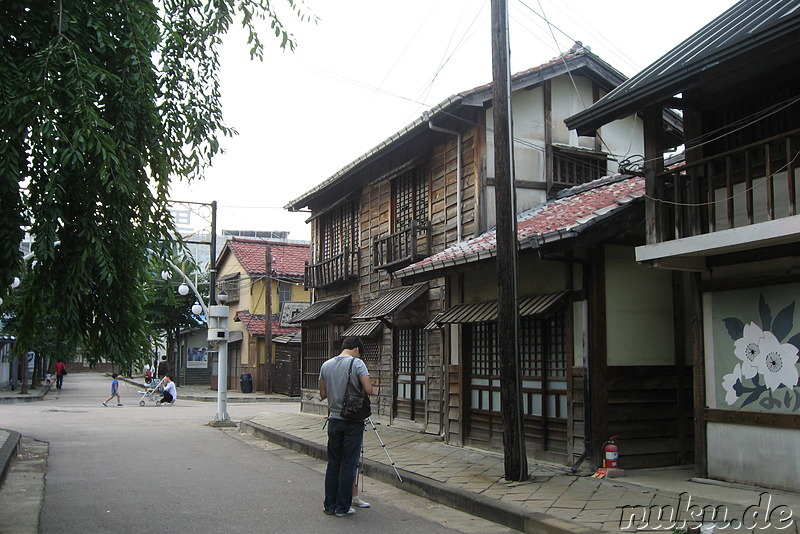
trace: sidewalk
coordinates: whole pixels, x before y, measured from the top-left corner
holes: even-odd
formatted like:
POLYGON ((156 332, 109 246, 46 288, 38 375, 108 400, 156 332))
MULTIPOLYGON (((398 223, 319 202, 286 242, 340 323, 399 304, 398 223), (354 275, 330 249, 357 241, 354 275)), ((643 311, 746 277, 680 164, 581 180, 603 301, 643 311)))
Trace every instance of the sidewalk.
MULTIPOLYGON (((35 389, 29 387, 27 394, 21 394, 18 386, 13 392, 10 387, 0 388, 0 404, 9 404, 19 402, 33 402, 42 400, 49 390, 52 385, 38 385, 35 389)), ((56 384, 52 384, 53 388, 56 384)))
MULTIPOLYGON (((800 494, 772 491, 763 495, 765 489, 696 479, 692 469, 661 469, 629 471, 624 478, 608 479, 593 478, 586 473, 574 475, 565 466, 529 463, 531 481, 509 484, 502 477, 504 471, 502 455, 473 449, 449 446, 435 436, 375 425, 385 448, 368 424, 364 444, 364 474, 429 499, 525 532, 570 533, 609 532, 669 532, 701 524, 731 522, 728 528, 716 532, 772 532, 797 533, 800 519, 800 494), (402 483, 393 469, 387 451, 402 478, 402 483)), ((326 434, 323 417, 299 412, 286 414, 265 413, 240 423, 240 430, 320 459, 325 459, 326 434)))

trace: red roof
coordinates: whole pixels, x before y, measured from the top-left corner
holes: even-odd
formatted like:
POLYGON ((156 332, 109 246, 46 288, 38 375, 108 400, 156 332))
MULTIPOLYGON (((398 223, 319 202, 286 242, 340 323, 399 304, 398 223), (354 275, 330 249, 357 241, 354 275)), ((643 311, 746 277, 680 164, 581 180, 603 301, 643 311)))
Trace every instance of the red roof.
POLYGON ((230 251, 234 254, 247 273, 253 275, 266 274, 266 248, 269 244, 271 254, 272 270, 274 275, 302 278, 304 274, 305 262, 310 261, 310 245, 305 243, 292 243, 261 240, 251 240, 240 238, 232 238, 226 241, 218 262, 230 251))
MULTIPOLYGON (((236 312, 235 321, 244 323, 247 328, 249 334, 253 336, 265 336, 265 315, 250 314, 247 310, 236 312)), ((278 318, 273 315, 271 322, 271 336, 276 336, 295 333, 301 330, 297 327, 288 328, 286 327, 281 327, 278 318)))
MULTIPOLYGON (((614 175, 562 191, 557 198, 524 212, 517 217, 517 231, 520 248, 537 248, 543 244, 573 236, 605 219, 610 215, 619 211, 636 199, 642 198, 645 194, 644 177, 614 175)), ((492 229, 477 237, 461 242, 394 273, 398 278, 446 267, 489 258, 496 255, 496 230, 492 229)))

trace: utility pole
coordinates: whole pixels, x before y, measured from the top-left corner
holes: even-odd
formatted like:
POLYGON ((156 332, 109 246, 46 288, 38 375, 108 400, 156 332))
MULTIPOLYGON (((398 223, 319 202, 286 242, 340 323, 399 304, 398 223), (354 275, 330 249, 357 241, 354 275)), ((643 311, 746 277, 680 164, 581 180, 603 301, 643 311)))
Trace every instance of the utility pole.
POLYGON ((529 479, 523 420, 519 352, 518 348, 519 330, 516 200, 515 192, 510 80, 507 0, 491 0, 492 70, 492 82, 496 219, 498 299, 498 316, 497 331, 501 387, 501 404, 504 428, 503 434, 505 478, 510 481, 523 481, 529 479))
POLYGON ((216 303, 216 262, 216 235, 217 201, 211 201, 211 219, 210 250, 209 275, 209 305, 214 306, 216 303))
POLYGON ((266 245, 266 269, 265 288, 266 292, 265 327, 265 366, 267 376, 265 382, 265 393, 269 394, 273 392, 274 369, 272 363, 271 337, 272 337, 271 323, 272 309, 272 294, 271 290, 272 282, 271 270, 272 272, 271 249, 269 242, 266 245))

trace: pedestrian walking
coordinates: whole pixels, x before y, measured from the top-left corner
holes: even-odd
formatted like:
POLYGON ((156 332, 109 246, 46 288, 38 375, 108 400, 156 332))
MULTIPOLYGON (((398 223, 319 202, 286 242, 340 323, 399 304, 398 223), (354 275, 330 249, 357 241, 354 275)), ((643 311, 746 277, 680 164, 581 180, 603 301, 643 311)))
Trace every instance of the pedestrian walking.
POLYGON ((348 337, 343 340, 341 353, 322 364, 319 377, 319 387, 321 399, 327 400, 329 409, 327 454, 328 458, 325 480, 324 513, 343 517, 356 514, 352 505, 353 495, 353 480, 364 431, 364 421, 345 419, 340 415, 348 379, 355 385, 360 385, 366 395, 372 394, 373 390, 367 367, 359 357, 364 355, 364 345, 358 337, 348 337))
POLYGON ((66 366, 60 358, 55 365, 56 381, 56 386, 59 391, 62 387, 63 381, 63 377, 67 375, 67 371, 66 366))
POLYGON ((102 403, 104 406, 108 406, 108 402, 112 400, 115 396, 117 399, 117 406, 124 406, 121 402, 121 398, 119 394, 119 388, 118 373, 112 373, 111 396, 102 403))
POLYGON ((177 396, 176 387, 172 379, 171 375, 167 374, 164 378, 162 397, 159 403, 173 403, 177 400, 177 396))

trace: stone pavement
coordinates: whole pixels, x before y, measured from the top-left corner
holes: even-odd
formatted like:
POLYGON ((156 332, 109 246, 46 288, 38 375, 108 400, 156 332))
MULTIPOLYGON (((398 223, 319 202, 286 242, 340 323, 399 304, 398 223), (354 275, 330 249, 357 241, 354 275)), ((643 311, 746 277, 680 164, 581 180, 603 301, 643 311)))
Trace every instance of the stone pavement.
MULTIPOLYGON (((800 494, 693 478, 692 469, 659 469, 628 471, 623 478, 601 479, 591 477, 589 472, 572 473, 568 467, 529 461, 530 481, 510 484, 504 480, 502 454, 447 445, 437 436, 376 424, 375 429, 367 425, 364 444, 364 475, 432 500, 525 532, 568 533, 611 532, 676 532, 703 523, 705 532, 713 532, 710 525, 717 523, 717 532, 798 533, 800 518, 800 494)), ((325 459, 326 434, 323 417, 299 412, 299 398, 229 391, 228 403, 265 402, 265 412, 255 417, 238 422, 240 430, 320 459, 325 459), (266 412, 268 402, 298 402, 298 411, 289 413, 266 412)), ((216 392, 205 386, 179 386, 179 401, 216 402, 216 392)), ((0 431, 0 449, 6 456, 15 452, 19 434, 0 431)), ((17 401, 21 396, 16 392, 0 391, 0 402, 17 401)), ((46 388, 36 388, 24 400, 39 400, 46 394, 46 388)), ((624 468, 624 446, 620 458, 624 468)), ((368 482, 362 491, 368 496, 368 482)))
MULTIPOLYGON (((592 478, 588 473, 573 474, 569 468, 553 464, 529 463, 530 481, 510 484, 503 479, 503 459, 501 455, 475 449, 449 446, 435 436, 376 424, 377 433, 367 424, 364 445, 364 475, 524 532, 670 532, 696 525, 731 522, 729 528, 718 532, 797 532, 800 519, 800 494, 772 491, 762 496, 764 489, 695 479, 691 469, 658 469, 627 472, 625 478, 607 479, 592 478), (393 462, 403 480, 394 473, 393 462), (716 510, 716 521, 711 520, 716 510)), ((323 417, 304 413, 265 413, 240 423, 240 430, 322 459, 325 455, 326 436, 323 417)))

